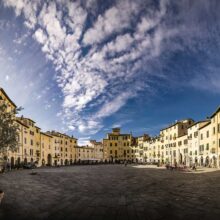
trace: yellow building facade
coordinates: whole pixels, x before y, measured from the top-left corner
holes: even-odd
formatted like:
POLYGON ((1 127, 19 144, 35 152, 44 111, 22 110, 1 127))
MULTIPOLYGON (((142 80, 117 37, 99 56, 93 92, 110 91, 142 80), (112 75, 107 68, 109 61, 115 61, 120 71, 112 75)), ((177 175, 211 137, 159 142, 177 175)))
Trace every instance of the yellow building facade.
POLYGON ((121 134, 120 132, 120 128, 113 128, 112 131, 112 133, 108 133, 106 138, 104 140, 103 138, 104 156, 104 160, 112 162, 118 161, 122 161, 126 160, 133 161, 135 160, 135 154, 133 144, 133 138, 131 134, 121 134))
POLYGON ((72 137, 62 133, 55 131, 49 131, 45 133, 51 136, 52 136, 52 143, 51 147, 52 147, 51 153, 48 157, 51 162, 51 164, 55 166, 60 165, 70 165, 74 163, 75 159, 76 149, 77 143, 77 139, 72 136, 72 137))

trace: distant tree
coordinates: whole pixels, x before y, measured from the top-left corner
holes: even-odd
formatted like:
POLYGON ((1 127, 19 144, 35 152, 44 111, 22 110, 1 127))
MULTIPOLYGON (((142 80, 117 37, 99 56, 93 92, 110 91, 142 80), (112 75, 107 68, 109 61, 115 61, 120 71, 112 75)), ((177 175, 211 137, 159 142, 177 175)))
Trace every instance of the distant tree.
POLYGON ((8 150, 13 151, 15 151, 16 150, 18 146, 19 128, 19 127, 15 120, 15 116, 21 109, 22 108, 17 108, 13 110, 9 111, 6 104, 3 100, 0 100, 0 153, 4 156, 6 156, 8 150))

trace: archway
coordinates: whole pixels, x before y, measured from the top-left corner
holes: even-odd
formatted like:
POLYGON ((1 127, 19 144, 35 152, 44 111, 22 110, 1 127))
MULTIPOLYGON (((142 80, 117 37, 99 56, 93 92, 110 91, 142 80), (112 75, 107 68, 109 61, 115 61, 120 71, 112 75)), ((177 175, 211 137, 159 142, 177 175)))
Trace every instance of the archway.
POLYGON ((47 164, 48 166, 52 166, 52 158, 51 154, 48 154, 47 159, 47 164))
POLYGON ((18 167, 20 167, 21 160, 19 156, 17 160, 18 167))
POLYGON ((181 165, 183 161, 183 157, 181 153, 180 154, 180 158, 179 161, 181 165))
POLYGON ((68 160, 66 158, 65 160, 65 166, 69 165, 68 164, 68 160))
POLYGON ((201 166, 203 166, 204 161, 203 160, 203 156, 202 158, 201 156, 200 161, 201 166))
POLYGON ((45 161, 46 160, 42 159, 42 166, 45 166, 45 161))
POLYGON ((196 156, 195 161, 196 166, 198 164, 198 160, 196 156))
POLYGON ((27 165, 27 158, 25 158, 24 161, 24 165, 27 165))
POLYGON ((193 160, 191 156, 189 159, 189 164, 191 168, 193 164, 193 160))
POLYGON ((209 157, 207 155, 205 162, 205 166, 209 166, 209 157))
POLYGON ((61 159, 61 165, 63 165, 63 159, 61 159))
POLYGON ((217 167, 217 159, 214 155, 213 157, 213 166, 216 167, 217 167))
POLYGON ((15 157, 11 157, 11 168, 14 168, 15 163, 14 158, 15 157))
POLYGON ((185 155, 184 157, 184 165, 188 164, 187 163, 187 159, 185 155))

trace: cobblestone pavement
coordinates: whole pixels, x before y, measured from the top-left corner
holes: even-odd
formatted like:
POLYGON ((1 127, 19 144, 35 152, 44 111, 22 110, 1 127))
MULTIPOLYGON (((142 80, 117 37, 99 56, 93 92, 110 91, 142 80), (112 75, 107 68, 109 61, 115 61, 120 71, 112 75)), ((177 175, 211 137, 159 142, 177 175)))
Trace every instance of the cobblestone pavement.
POLYGON ((107 220, 110 219, 126 219, 133 220, 138 219, 142 220, 147 219, 211 219, 220 219, 220 172, 205 173, 196 175, 183 173, 179 171, 171 171, 159 169, 137 169, 131 166, 124 167, 123 165, 94 165, 92 166, 78 166, 58 168, 53 168, 37 169, 37 175, 30 175, 31 171, 27 170, 14 171, 0 175, 0 189, 4 190, 5 196, 0 207, 0 219, 75 219, 107 220))

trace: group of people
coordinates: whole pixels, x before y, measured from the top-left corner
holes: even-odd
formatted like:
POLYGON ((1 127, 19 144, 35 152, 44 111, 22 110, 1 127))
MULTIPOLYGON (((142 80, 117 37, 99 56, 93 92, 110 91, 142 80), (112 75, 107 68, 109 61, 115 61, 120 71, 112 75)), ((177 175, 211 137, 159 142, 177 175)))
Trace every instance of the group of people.
MULTIPOLYGON (((175 170, 173 169, 178 170, 182 170, 187 168, 187 167, 184 163, 178 166, 177 162, 175 162, 174 165, 170 165, 168 162, 166 165, 166 169, 169 170, 175 170)), ((192 170, 196 171, 197 170, 196 165, 197 164, 193 164, 191 168, 192 168, 192 170)))

